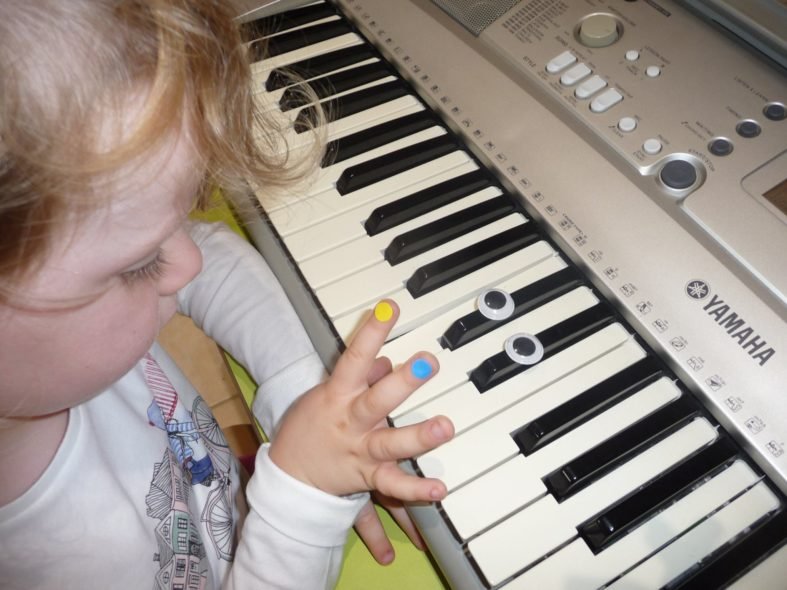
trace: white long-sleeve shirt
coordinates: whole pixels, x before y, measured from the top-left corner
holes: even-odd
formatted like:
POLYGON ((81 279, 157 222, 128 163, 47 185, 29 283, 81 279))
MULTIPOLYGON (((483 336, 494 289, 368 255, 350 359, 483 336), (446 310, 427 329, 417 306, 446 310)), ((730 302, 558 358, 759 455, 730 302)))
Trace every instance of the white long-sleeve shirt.
MULTIPOLYGON (((173 411, 162 410, 146 380, 144 360, 102 394, 70 410, 66 434, 52 462, 36 483, 17 500, 0 508, 0 588, 28 589, 251 588, 290 588, 300 590, 332 588, 338 574, 347 533, 368 495, 338 498, 294 480, 271 463, 264 445, 257 456, 255 473, 245 490, 249 508, 239 542, 237 532, 244 514, 237 510, 238 474, 224 439, 203 401, 161 347, 155 344, 150 353, 173 385, 178 399, 173 411)), ((204 269, 179 295, 180 308, 247 367, 259 385, 254 412, 269 433, 293 399, 321 380, 324 371, 301 325, 275 279, 258 254, 233 233, 216 225, 196 224, 191 232, 204 254, 204 269)))

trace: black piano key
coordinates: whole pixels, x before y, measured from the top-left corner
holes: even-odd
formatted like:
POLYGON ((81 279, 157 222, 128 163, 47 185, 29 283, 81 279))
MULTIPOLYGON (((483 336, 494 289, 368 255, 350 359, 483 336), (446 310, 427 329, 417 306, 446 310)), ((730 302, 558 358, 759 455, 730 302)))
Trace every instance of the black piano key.
MULTIPOLYGON (((322 102, 321 106, 326 114, 329 121, 334 121, 363 111, 410 94, 410 90, 403 81, 396 80, 322 102)), ((297 133, 302 133, 312 128, 316 119, 313 106, 302 108, 294 122, 294 128, 297 133)))
POLYGON ((413 219, 493 185, 486 171, 476 170, 427 188, 377 208, 370 215, 365 222, 364 226, 368 235, 372 236, 413 219))
MULTIPOLYGON (((391 75, 391 69, 382 62, 375 62, 319 78, 307 83, 311 88, 315 96, 320 100, 391 75)), ((279 102, 279 109, 285 112, 309 104, 311 96, 304 91, 303 85, 299 84, 288 88, 284 91, 279 102)))
POLYGON ((568 267, 531 284, 517 290, 510 294, 515 304, 513 313, 507 318, 503 320, 490 319, 477 310, 462 317, 453 322, 441 337, 440 342, 443 348, 454 350, 548 302, 575 288, 583 283, 581 276, 574 268, 568 267))
MULTIPOLYGON (((542 344, 544 349, 543 358, 538 362, 542 362, 615 321, 614 314, 607 304, 602 303, 597 304, 535 335, 542 344)), ((469 378, 481 394, 530 368, 511 359, 506 352, 500 352, 486 359, 477 367, 471 371, 469 378)))
POLYGON ((526 247, 540 240, 541 236, 533 224, 527 223, 502 232, 417 269, 406 283, 406 288, 413 297, 417 298, 502 258, 518 250, 526 247))
POLYGON ((368 60, 375 56, 374 50, 369 46, 364 44, 360 44, 322 54, 299 61, 284 68, 276 68, 269 75, 265 83, 265 89, 269 92, 280 89, 293 84, 293 76, 302 79, 308 79, 325 75, 331 72, 368 60))
POLYGON ((654 356, 648 356, 629 366, 523 426, 511 434, 523 455, 528 456, 649 385, 665 374, 654 356))
POLYGON ((336 189, 341 195, 345 195, 388 178, 407 171, 460 149, 453 137, 447 134, 439 136, 383 155, 345 169, 336 182, 336 189))
POLYGON ((578 532, 595 554, 616 541, 640 524, 690 492, 696 484, 706 477, 714 475, 734 460, 739 452, 730 439, 726 436, 717 440, 688 459, 664 473, 630 496, 578 526, 578 532))
POLYGON ((250 59, 254 61, 277 56, 283 54, 352 32, 351 26, 341 20, 336 20, 302 28, 276 35, 265 39, 252 42, 249 49, 251 53, 250 59))
POLYGON ((393 266, 449 241, 501 218, 514 211, 514 203, 508 195, 502 195, 467 208, 399 235, 394 238, 384 252, 385 259, 393 266))
POLYGON ((687 395, 683 395, 675 401, 644 418, 549 474, 543 480, 544 484, 557 501, 561 502, 583 489, 624 462, 632 458, 675 431, 699 413, 696 403, 687 395))
MULTIPOLYGON (((727 587, 753 568, 775 551, 787 543, 787 510, 783 509, 752 527, 751 531, 721 548, 707 557, 690 571, 664 586, 661 590, 703 590, 727 587)), ((787 584, 783 579, 776 582, 781 587, 787 584)))
POLYGON ((323 3, 311 5, 264 17, 243 23, 240 27, 241 36, 244 42, 250 42, 264 37, 276 32, 283 32, 293 28, 306 25, 310 23, 336 15, 335 9, 330 5, 324 2, 323 3))
POLYGON ((345 160, 434 126, 438 125, 438 121, 430 111, 426 110, 397 118, 332 141, 327 144, 321 166, 325 167, 345 160))

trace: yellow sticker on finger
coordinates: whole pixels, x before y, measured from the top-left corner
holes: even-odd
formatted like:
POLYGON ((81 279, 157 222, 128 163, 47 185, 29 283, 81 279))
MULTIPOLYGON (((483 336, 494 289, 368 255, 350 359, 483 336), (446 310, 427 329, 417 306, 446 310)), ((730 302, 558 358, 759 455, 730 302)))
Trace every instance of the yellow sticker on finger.
POLYGON ((374 315, 377 320, 383 323, 389 321, 393 317, 394 311, 391 305, 385 301, 381 301, 375 306, 374 311, 374 315))

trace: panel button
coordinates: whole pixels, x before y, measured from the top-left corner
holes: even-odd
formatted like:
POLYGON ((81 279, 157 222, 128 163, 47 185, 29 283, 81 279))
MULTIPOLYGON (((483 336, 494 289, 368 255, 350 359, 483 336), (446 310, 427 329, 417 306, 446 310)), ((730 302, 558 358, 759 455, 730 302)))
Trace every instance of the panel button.
POLYGON ((593 75, 593 76, 579 85, 575 91, 575 97, 582 99, 590 98, 589 97, 607 86, 607 82, 598 75, 593 75))
POLYGON ((571 86, 590 75, 592 71, 588 66, 583 63, 579 63, 572 67, 563 74, 560 79, 561 84, 567 86, 571 86))
POLYGON ((714 138, 710 143, 708 147, 709 151, 714 155, 719 156, 726 156, 733 152, 733 145, 730 141, 725 138, 714 138))
POLYGON ((651 65, 646 68, 645 72, 647 77, 651 78, 655 78, 659 76, 661 73, 661 69, 657 66, 651 65))
POLYGON ((787 111, 784 105, 779 103, 771 103, 766 105, 763 109, 763 115, 770 120, 777 121, 784 120, 787 116, 787 111))
POLYGON ((636 129, 637 125, 637 121, 632 117, 626 116, 621 118, 618 122, 617 126, 620 131, 627 133, 631 132, 636 129))
POLYGON ((649 155, 654 155, 659 153, 662 149, 662 143, 657 139, 653 138, 649 138, 644 142, 642 147, 644 152, 649 155))
POLYGON ((555 74, 561 71, 567 67, 575 63, 578 59, 569 51, 565 51, 549 61, 546 67, 548 73, 555 74))
POLYGON ((688 188, 696 182, 697 178, 697 173, 695 167, 690 163, 684 160, 672 160, 665 164, 660 173, 660 178, 665 185, 671 188, 680 190, 688 188))
POLYGON ((610 88, 599 95, 591 102, 590 109, 595 113, 602 113, 623 100, 622 94, 613 88, 610 88))
POLYGON ((761 128, 759 124, 755 121, 751 120, 745 120, 738 123, 736 127, 736 131, 741 137, 748 138, 753 138, 758 136, 761 132, 761 128))
POLYGON ((628 50, 625 54, 625 59, 632 62, 636 61, 639 59, 640 55, 639 51, 635 50, 628 50))

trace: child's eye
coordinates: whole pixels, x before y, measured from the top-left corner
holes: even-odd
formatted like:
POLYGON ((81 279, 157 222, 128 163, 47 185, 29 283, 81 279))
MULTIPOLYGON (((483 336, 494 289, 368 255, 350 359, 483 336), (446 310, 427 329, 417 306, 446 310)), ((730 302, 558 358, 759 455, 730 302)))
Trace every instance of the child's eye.
POLYGON ((163 268, 166 262, 160 249, 153 260, 138 268, 121 273, 121 277, 126 284, 129 285, 144 279, 151 280, 158 280, 163 274, 163 268))

